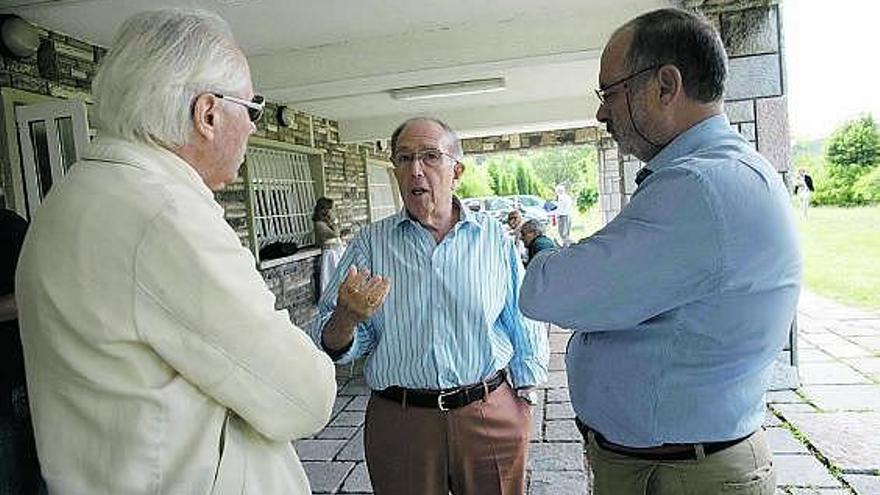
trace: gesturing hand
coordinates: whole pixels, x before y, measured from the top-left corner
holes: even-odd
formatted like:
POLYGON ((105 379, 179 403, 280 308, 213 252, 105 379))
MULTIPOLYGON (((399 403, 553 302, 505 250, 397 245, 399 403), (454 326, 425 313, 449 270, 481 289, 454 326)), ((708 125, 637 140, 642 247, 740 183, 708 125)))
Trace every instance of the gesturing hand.
POLYGON ((364 321, 370 318, 377 309, 381 306, 390 290, 390 280, 382 275, 371 276, 368 269, 359 270, 353 265, 348 269, 346 278, 340 286, 338 293, 338 306, 353 316, 359 321, 364 321))

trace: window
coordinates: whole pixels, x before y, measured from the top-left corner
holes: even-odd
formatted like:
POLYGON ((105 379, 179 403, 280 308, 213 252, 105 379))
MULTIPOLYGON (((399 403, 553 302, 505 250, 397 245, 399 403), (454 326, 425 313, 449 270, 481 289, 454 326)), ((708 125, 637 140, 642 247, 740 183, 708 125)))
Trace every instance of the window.
POLYGON ((271 243, 292 241, 301 246, 313 244, 314 240, 311 216, 315 201, 315 181, 312 177, 309 154, 257 147, 250 147, 247 153, 248 175, 248 184, 252 193, 253 209, 253 223, 258 250, 271 243))
POLYGON ((374 160, 367 160, 367 177, 369 193, 370 221, 374 222, 381 219, 394 214, 400 209, 399 196, 396 183, 391 168, 385 162, 381 162, 374 160))

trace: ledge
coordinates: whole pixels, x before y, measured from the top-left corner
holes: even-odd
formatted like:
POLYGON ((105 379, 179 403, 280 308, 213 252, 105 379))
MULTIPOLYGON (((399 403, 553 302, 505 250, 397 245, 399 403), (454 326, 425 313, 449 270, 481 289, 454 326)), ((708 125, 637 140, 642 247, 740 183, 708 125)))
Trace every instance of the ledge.
POLYGON ((281 265, 293 263, 304 260, 316 257, 321 255, 322 251, 320 248, 314 247, 310 247, 303 249, 290 256, 259 262, 259 270, 264 270, 276 267, 281 265))

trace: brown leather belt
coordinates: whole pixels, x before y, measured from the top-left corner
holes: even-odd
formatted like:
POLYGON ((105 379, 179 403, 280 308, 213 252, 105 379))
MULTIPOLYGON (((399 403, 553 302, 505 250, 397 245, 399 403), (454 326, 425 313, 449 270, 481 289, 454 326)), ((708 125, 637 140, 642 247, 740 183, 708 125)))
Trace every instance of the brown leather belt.
POLYGON ((378 395, 387 399, 402 403, 408 406, 437 409, 444 411, 460 408, 483 398, 496 389, 505 381, 506 375, 505 370, 500 370, 493 376, 479 383, 456 388, 436 391, 430 390, 410 389, 394 386, 381 390, 373 391, 378 395))
POLYGON ((655 447, 640 448, 624 446, 610 442, 602 434, 586 425, 576 417, 575 422, 584 439, 588 442, 591 433, 598 446, 605 450, 629 457, 647 460, 696 460, 733 446, 750 437, 753 433, 740 438, 726 441, 680 444, 665 444, 655 447))

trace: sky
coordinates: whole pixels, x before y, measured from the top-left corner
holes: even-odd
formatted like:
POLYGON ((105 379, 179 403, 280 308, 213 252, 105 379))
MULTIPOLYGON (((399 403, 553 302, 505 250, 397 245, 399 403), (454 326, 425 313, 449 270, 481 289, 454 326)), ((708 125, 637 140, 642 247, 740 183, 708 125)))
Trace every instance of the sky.
POLYGON ((789 114, 791 134, 794 139, 813 139, 825 137, 845 121, 869 112, 880 122, 880 0, 786 0, 781 3, 787 76, 789 114))

